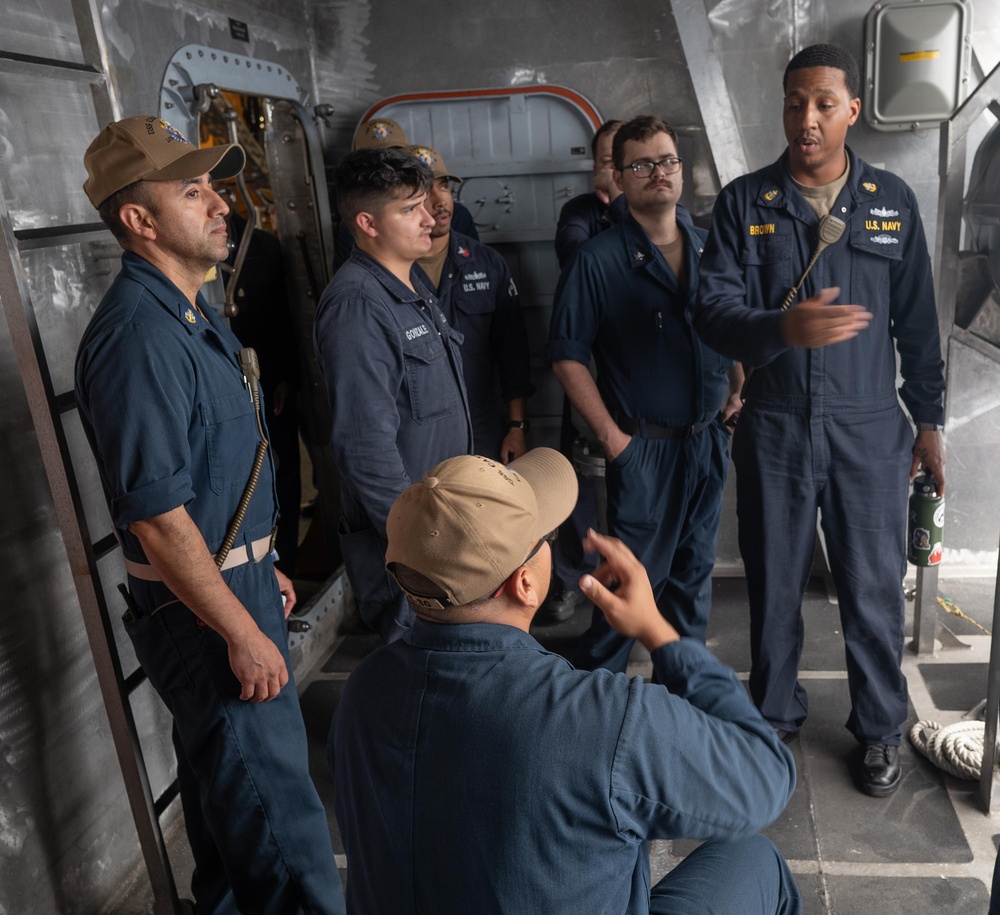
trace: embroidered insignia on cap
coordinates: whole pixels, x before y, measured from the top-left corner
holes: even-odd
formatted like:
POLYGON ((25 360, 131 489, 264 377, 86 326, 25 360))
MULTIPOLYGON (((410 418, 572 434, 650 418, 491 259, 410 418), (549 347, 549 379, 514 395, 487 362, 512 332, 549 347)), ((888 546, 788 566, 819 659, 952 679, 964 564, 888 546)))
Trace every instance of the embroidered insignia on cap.
POLYGON ((771 189, 764 194, 764 200, 768 202, 772 201, 779 195, 780 191, 777 189, 771 189))
POLYGON ((883 217, 885 218, 898 216, 899 212, 896 210, 886 208, 871 208, 870 213, 871 215, 883 217))
POLYGON ((427 147, 419 147, 412 153, 415 157, 429 167, 433 167, 436 160, 432 152, 427 147))
POLYGON ((875 193, 878 187, 872 182, 867 181, 862 183, 861 187, 870 193, 875 193))
POLYGON ((179 131, 166 121, 162 119, 158 121, 168 135, 168 142, 173 141, 178 141, 190 145, 190 141, 179 131))
POLYGON ((641 262, 645 259, 646 255, 640 251, 636 251, 634 255, 636 261, 641 262))
POLYGON ((197 324, 197 317, 192 309, 189 308, 184 314, 184 317, 187 322, 191 324, 197 324))
POLYGON ((463 246, 459 245, 457 249, 457 253, 461 256, 465 258, 470 258, 470 251, 463 246))
POLYGON ((372 134, 376 139, 384 139, 389 136, 391 129, 390 125, 382 121, 373 121, 370 126, 372 134))

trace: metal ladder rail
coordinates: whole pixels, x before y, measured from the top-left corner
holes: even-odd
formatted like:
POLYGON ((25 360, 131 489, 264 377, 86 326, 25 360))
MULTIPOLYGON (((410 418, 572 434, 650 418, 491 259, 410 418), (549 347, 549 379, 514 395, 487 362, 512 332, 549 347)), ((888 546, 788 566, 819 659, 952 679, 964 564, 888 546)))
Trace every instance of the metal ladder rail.
MULTIPOLYGON (((0 297, 15 351, 84 622, 130 806, 154 898, 154 915, 180 915, 188 910, 178 897, 158 817, 178 793, 176 780, 157 798, 153 799, 129 697, 146 678, 140 668, 124 677, 97 562, 120 546, 112 533, 95 544, 89 532, 61 417, 77 409, 72 391, 56 395, 48 368, 20 252, 110 237, 102 223, 17 231, 13 227, 3 190, 0 186, 0 297)), ((0 71, 90 83, 98 126, 120 119, 119 107, 109 80, 107 54, 99 24, 99 11, 94 0, 71 0, 86 64, 0 52, 0 71)))

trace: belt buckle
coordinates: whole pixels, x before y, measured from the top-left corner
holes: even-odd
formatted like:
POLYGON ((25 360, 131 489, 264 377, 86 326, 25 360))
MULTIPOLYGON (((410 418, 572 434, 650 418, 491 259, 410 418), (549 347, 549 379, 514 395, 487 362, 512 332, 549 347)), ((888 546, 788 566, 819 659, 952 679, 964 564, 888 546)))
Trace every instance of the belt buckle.
POLYGON ((681 427, 680 430, 679 439, 683 441, 689 439, 693 436, 694 432, 694 425, 687 425, 689 426, 681 427))

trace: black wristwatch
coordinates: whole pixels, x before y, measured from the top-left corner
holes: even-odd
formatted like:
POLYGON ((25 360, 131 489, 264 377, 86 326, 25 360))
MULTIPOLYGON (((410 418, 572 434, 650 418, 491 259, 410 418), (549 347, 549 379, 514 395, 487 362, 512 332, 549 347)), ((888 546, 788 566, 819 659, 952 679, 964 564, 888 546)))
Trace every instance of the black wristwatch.
POLYGON ((508 420, 507 425, 511 429, 515 428, 523 430, 525 432, 529 431, 529 420, 508 420))

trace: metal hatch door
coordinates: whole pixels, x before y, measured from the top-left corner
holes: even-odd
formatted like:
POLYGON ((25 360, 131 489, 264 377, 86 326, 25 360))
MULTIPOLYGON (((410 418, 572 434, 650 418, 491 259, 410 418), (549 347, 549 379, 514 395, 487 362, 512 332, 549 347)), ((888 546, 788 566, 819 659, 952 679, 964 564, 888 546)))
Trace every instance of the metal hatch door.
POLYGON ((378 115, 398 121, 411 143, 430 145, 440 151, 448 165, 465 180, 455 197, 470 209, 484 243, 540 241, 551 244, 561 206, 572 197, 591 190, 591 138, 602 121, 596 107, 580 94, 561 86, 547 85, 440 92, 413 93, 389 97, 372 106, 363 116, 361 124, 378 115))
POLYGON ((304 435, 317 476, 318 487, 322 498, 328 552, 339 562, 339 543, 336 536, 336 520, 339 515, 339 481, 329 452, 330 420, 321 378, 312 343, 312 329, 320 296, 331 278, 333 250, 330 206, 324 171, 324 163, 315 116, 293 100, 266 98, 264 102, 265 120, 264 144, 278 216, 278 233, 285 254, 290 297, 295 306, 292 313, 303 364, 305 408, 303 412, 304 435))

